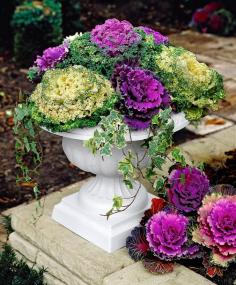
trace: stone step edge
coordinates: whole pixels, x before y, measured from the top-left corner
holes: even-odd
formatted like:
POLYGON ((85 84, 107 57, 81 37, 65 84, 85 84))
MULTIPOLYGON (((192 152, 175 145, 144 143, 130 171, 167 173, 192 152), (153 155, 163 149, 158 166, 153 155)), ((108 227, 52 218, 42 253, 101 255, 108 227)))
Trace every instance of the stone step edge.
MULTIPOLYGON (((47 273, 45 274, 46 278, 45 281, 47 281, 47 279, 55 279, 56 283, 55 284, 67 284, 63 278, 58 278, 57 274, 50 269, 49 267, 45 266, 45 262, 42 262, 42 260, 48 259, 48 264, 55 264, 53 267, 55 268, 55 265, 59 268, 60 271, 65 272, 69 277, 70 275, 73 283, 69 284, 71 285, 87 285, 89 284, 82 280, 68 269, 64 267, 59 263, 51 257, 49 256, 40 249, 39 249, 26 240, 19 234, 16 232, 14 232, 9 235, 9 243, 16 252, 17 256, 24 259, 29 266, 35 265, 36 268, 39 268, 43 266, 47 268, 47 273), (29 251, 33 251, 33 253, 29 255, 29 251), (28 253, 27 251, 28 248, 28 253)), ((47 284, 50 285, 52 284, 47 284)))
MULTIPOLYGON (((58 275, 52 272, 49 267, 46 275, 46 280, 49 280, 48 285, 58 285, 62 284, 71 285, 88 285, 85 282, 73 274, 72 272, 65 268, 59 263, 52 258, 45 254, 42 250, 38 249, 28 241, 23 238, 17 233, 13 232, 9 237, 9 241, 13 248, 31 264, 36 264, 37 268, 38 267, 45 264, 37 264, 38 256, 42 255, 46 256, 47 259, 56 264, 59 268, 63 268, 63 271, 67 272, 67 274, 75 276, 75 283, 69 283, 62 279, 58 279, 58 275), (33 258, 26 251, 22 251, 22 248, 26 248, 27 244, 31 250, 33 250, 36 256, 33 258), (54 280, 55 279, 54 283, 50 284, 50 280, 54 280), (22 243, 25 246, 21 247, 22 243), (33 259, 36 261, 31 261, 33 259)), ((115 285, 122 285, 123 282, 121 281, 126 274, 127 280, 130 283, 132 278, 141 279, 139 280, 145 279, 144 283, 141 281, 137 283, 132 283, 132 285, 144 285, 146 281, 150 280, 151 284, 157 279, 156 275, 150 275, 146 270, 145 272, 140 262, 136 262, 106 276, 104 278, 101 285, 108 285, 113 284, 110 282, 115 282, 115 285), (135 272, 136 276, 132 276, 132 272, 135 272)), ((196 276, 201 280, 202 280, 204 285, 210 284, 214 284, 202 276, 187 268, 181 265, 178 265, 175 271, 169 274, 161 275, 158 278, 159 279, 157 284, 161 284, 160 282, 164 281, 165 282, 170 281, 182 272, 190 274, 196 276)), ((123 285, 129 284, 128 282, 123 285)))

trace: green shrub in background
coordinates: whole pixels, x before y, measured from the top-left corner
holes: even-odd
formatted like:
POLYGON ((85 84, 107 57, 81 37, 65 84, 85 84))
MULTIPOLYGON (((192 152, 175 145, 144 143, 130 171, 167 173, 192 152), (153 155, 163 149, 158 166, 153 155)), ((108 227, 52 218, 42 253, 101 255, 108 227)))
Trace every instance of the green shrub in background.
POLYGON ((12 46, 12 40, 13 34, 12 29, 10 24, 12 16, 13 15, 16 4, 16 0, 1 0, 0 9, 0 51, 2 51, 5 49, 10 49, 12 46))
POLYGON ((61 4, 55 0, 49 0, 37 1, 27 0, 20 5, 16 7, 15 11, 13 16, 12 23, 14 30, 14 56, 17 64, 23 67, 29 67, 33 62, 36 58, 36 54, 41 54, 44 49, 50 46, 54 46, 60 43, 62 39, 62 19, 61 4))
POLYGON ((82 28, 82 25, 80 21, 80 14, 81 10, 80 1, 76 0, 58 0, 60 1, 62 5, 63 23, 63 34, 66 36, 75 34, 76 32, 80 32, 82 28))

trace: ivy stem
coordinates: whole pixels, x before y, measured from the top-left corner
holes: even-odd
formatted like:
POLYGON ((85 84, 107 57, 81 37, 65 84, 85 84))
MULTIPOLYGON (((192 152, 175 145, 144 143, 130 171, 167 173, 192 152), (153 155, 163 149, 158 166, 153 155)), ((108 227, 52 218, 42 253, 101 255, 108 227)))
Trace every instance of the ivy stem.
POLYGON ((107 219, 112 215, 122 212, 126 211, 134 202, 141 188, 141 183, 139 183, 139 186, 135 194, 136 195, 134 195, 129 198, 125 198, 128 199, 132 199, 132 201, 127 205, 120 207, 123 209, 119 209, 115 211, 112 210, 111 213, 109 210, 108 214, 101 214, 101 216, 106 216, 107 218, 107 219))

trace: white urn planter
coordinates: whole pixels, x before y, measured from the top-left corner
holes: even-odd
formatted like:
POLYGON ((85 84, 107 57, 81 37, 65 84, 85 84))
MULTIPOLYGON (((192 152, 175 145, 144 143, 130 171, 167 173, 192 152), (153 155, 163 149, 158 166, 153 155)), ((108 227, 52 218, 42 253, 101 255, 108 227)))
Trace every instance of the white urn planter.
MULTIPOLYGON (((63 137, 62 142, 63 149, 70 162, 81 169, 88 172, 94 173, 96 176, 92 178, 79 189, 78 193, 63 198, 61 202, 55 206, 52 215, 53 219, 70 230, 98 246, 108 252, 112 252, 124 246, 127 237, 132 229, 139 224, 141 218, 144 212, 150 205, 150 201, 154 196, 148 193, 142 184, 135 200, 127 210, 110 216, 108 220, 104 215, 112 206, 112 200, 114 196, 123 196, 125 204, 129 204, 141 183, 134 181, 134 189, 127 188, 123 181, 121 174, 118 171, 118 162, 122 159, 123 154, 122 150, 114 149, 111 157, 102 157, 98 154, 94 155, 84 146, 84 141, 92 137, 94 132, 94 128, 86 128, 84 129, 75 129, 69 132, 54 133, 63 137)), ((132 143, 129 134, 127 134, 127 147, 123 151, 125 152, 129 149, 133 150, 137 153, 139 158, 143 158, 144 150, 141 146, 142 142, 150 135, 148 130, 134 131, 131 133, 132 143)), ((175 124, 175 132, 185 127, 188 123, 183 113, 179 113, 172 116, 175 124)), ((148 162, 143 160, 143 167, 148 162)))

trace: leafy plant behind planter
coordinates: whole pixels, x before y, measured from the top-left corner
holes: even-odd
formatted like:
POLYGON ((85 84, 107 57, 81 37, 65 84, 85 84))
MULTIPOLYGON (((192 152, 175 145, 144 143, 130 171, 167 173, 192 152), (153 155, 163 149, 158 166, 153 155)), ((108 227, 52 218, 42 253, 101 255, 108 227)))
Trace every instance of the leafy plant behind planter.
POLYGON ((80 1, 74 0, 60 0, 62 5, 63 25, 63 34, 67 36, 67 35, 71 35, 76 33, 77 32, 81 31, 82 27, 82 25, 80 19, 80 14, 81 10, 80 1))
POLYGON ((36 59, 36 55, 42 52, 43 49, 49 45, 55 46, 61 41, 62 37, 62 19, 61 4, 54 0, 45 0, 41 1, 26 1, 21 5, 17 6, 15 12, 13 16, 12 24, 14 29, 15 34, 14 39, 14 54, 17 64, 27 67, 36 59))
POLYGON ((12 28, 10 24, 13 13, 16 5, 19 4, 19 0, 18 1, 14 0, 3 0, 1 1, 0 18, 0 26, 2 27, 0 30, 0 51, 3 51, 4 49, 8 49, 12 47, 12 36, 13 38, 12 28))

